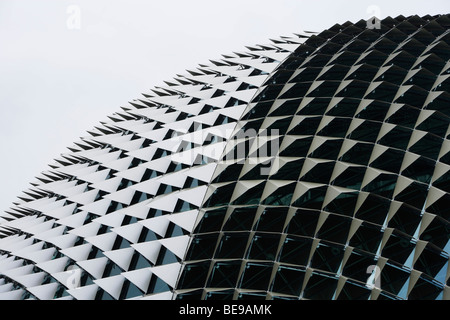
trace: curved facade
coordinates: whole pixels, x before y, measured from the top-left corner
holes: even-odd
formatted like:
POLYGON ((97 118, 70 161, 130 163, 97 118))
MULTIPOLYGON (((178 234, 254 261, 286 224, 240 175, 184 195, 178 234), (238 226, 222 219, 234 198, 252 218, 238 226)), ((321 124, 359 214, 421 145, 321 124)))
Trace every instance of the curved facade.
POLYGON ((336 25, 318 34, 307 33, 277 40, 268 45, 249 47, 247 52, 231 54, 156 88, 116 113, 71 148, 20 197, 21 201, 0 217, 0 299, 406 299, 450 299, 449 283, 450 223, 450 143, 448 139, 450 114, 450 15, 386 18, 375 27, 364 21, 336 25))

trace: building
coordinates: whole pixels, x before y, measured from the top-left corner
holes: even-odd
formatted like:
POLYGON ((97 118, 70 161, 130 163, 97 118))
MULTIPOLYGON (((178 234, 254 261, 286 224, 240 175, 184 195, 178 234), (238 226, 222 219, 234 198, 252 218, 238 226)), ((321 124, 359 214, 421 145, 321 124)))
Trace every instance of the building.
POLYGON ((450 131, 450 15, 385 18, 381 21, 337 24, 320 33, 303 33, 248 48, 246 52, 231 53, 174 79, 129 103, 75 144, 33 182, 11 209, 0 215, 0 299, 303 299, 450 299, 449 279, 450 229, 450 131))

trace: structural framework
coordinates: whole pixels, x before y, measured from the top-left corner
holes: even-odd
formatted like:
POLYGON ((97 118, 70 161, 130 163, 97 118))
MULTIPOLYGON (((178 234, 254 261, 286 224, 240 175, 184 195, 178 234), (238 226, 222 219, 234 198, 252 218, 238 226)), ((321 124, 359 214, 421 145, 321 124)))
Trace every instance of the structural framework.
POLYGON ((338 24, 320 33, 300 33, 228 55, 185 73, 133 101, 91 131, 51 165, 7 212, 0 214, 0 299, 405 299, 450 299, 449 279, 450 229, 450 15, 387 18, 374 25, 364 22, 338 24))

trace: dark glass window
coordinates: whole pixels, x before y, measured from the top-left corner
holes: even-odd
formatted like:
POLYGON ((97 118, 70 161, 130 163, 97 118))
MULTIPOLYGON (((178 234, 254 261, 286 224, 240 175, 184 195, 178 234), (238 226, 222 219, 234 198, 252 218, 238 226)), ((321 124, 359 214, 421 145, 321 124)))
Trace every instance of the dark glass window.
POLYGON ((280 235, 267 234, 261 233, 256 233, 251 242, 248 254, 248 259, 255 260, 265 260, 274 261, 276 256, 278 247, 280 239, 280 235))
POLYGON ((212 233, 214 234, 196 235, 194 236, 189 247, 188 252, 186 256, 186 260, 195 260, 208 259, 213 256, 216 245, 218 238, 218 233, 212 233))
POLYGON ((339 243, 345 244, 347 239, 351 223, 351 218, 333 214, 329 214, 327 218, 321 227, 317 234, 318 238, 334 242, 339 243))
POLYGON ((217 262, 215 263, 211 273, 210 279, 208 283, 208 287, 219 288, 232 288, 236 287, 237 282, 242 262, 239 260, 235 260, 237 261, 217 262))
POLYGON ((178 288, 182 289, 199 288, 203 288, 205 285, 206 279, 210 265, 210 261, 198 262, 200 263, 189 264, 185 265, 178 284, 178 288))
POLYGON ((315 235, 315 232, 320 213, 320 211, 299 209, 296 212, 289 222, 286 232, 289 234, 293 234, 312 237, 315 235))
POLYGON ((243 258, 247 245, 250 236, 250 232, 242 232, 238 233, 225 233, 222 237, 219 243, 216 251, 215 258, 220 259, 230 259, 243 258))
POLYGON ((248 262, 245 267, 240 284, 240 288, 245 289, 264 290, 268 290, 270 278, 272 273, 273 265, 272 263, 256 263, 248 262))
POLYGON ((314 272, 308 280, 307 284, 304 291, 304 298, 315 300, 330 300, 333 298, 337 285, 337 278, 325 274, 321 274, 314 272))
POLYGON ((410 271, 405 268, 391 263, 387 263, 383 268, 380 273, 380 279, 381 289, 405 299, 407 298, 408 284, 408 280, 410 276, 410 271))
POLYGON ((350 240, 349 245, 354 247, 371 253, 376 254, 379 246, 381 242, 383 235, 381 228, 381 226, 377 225, 367 222, 363 222, 359 227, 350 240))
POLYGON ((288 236, 285 240, 280 252, 279 261, 283 263, 299 265, 307 266, 309 257, 311 251, 312 243, 312 239, 310 238, 297 237, 293 236, 288 236))
POLYGON ((262 213, 256 224, 254 229, 258 231, 274 232, 281 233, 283 229, 285 222, 287 216, 288 208, 282 207, 267 207, 262 213))
POLYGON ((218 231, 220 230, 225 217, 226 212, 226 208, 221 208, 213 210, 212 210, 205 212, 200 222, 196 228, 195 231, 197 233, 205 233, 209 232, 218 231))
POLYGON ((322 187, 312 188, 310 189, 297 199, 296 199, 292 205, 296 207, 299 207, 311 209, 321 209, 326 193, 327 187, 325 186, 320 186, 322 187))
POLYGON ((358 127, 348 134, 347 138, 359 141, 368 142, 375 142, 380 130, 382 124, 378 122, 370 121, 365 121, 365 122, 358 126, 358 127))
POLYGON ((236 207, 233 211, 225 224, 223 228, 224 231, 243 231, 250 230, 252 227, 256 213, 257 207, 236 207))
POLYGON ((305 269, 301 268, 296 268, 290 267, 280 266, 277 271, 274 281, 272 289, 273 292, 290 295, 297 296, 300 294, 305 275, 305 269))
POLYGON ((344 253, 343 247, 332 244, 327 242, 322 241, 315 250, 314 254, 311 260, 311 267, 315 269, 319 269, 328 272, 337 273, 342 261, 344 253))
POLYGON ((345 284, 336 300, 368 300, 369 296, 370 296, 371 292, 368 288, 360 283, 355 282, 350 280, 348 280, 345 284))

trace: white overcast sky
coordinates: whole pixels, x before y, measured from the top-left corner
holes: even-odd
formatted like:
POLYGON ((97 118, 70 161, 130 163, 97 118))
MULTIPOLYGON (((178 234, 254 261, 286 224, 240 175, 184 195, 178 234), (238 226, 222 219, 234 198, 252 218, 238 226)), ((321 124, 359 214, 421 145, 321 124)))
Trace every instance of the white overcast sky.
POLYGON ((404 15, 444 14, 450 12, 450 0, 407 1, 351 0, 344 1, 332 0, 280 0, 276 1, 256 0, 176 0, 153 1, 131 0, 0 0, 0 210, 5 210, 12 204, 38 173, 47 169, 50 163, 90 129, 132 99, 139 97, 141 93, 209 60, 220 58, 221 54, 245 50, 244 46, 268 43, 268 39, 289 35, 302 30, 320 31, 337 23, 366 19, 375 14, 380 17, 404 15), (79 10, 80 15, 75 17, 72 8, 79 10))

